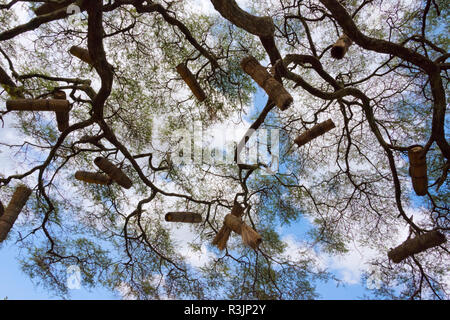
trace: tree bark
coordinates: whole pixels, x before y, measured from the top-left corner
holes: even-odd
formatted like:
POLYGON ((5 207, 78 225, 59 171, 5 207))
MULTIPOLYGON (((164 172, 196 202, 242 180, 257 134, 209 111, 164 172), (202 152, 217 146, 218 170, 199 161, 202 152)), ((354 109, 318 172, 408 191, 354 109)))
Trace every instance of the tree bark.
POLYGON ((243 29, 252 34, 262 37, 272 37, 273 39, 275 28, 271 17, 260 17, 254 16, 246 12, 240 8, 234 0, 210 0, 215 8, 223 17, 231 22, 238 27, 243 29))

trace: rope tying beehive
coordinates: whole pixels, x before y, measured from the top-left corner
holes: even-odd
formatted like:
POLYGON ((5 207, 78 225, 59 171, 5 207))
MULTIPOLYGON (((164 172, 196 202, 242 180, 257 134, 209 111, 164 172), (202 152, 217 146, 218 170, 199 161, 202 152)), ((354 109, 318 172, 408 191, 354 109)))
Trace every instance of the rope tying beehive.
POLYGON ((202 222, 202 218, 200 214, 191 212, 168 212, 165 216, 165 221, 170 222, 174 222, 193 223, 198 223, 202 222))
POLYGON ((31 189, 24 185, 19 185, 16 189, 7 207, 4 212, 0 217, 0 242, 4 241, 26 203, 32 191, 31 189))
MULTIPOLYGON (((61 133, 69 127, 69 113, 68 111, 66 112, 54 112, 56 113, 56 117, 58 129, 61 133)), ((66 100, 67 97, 65 92, 63 91, 55 91, 53 95, 54 99, 66 100)))
POLYGON ((262 66, 259 63, 253 56, 249 56, 242 59, 241 63, 241 67, 246 73, 250 75, 255 82, 267 93, 270 99, 274 102, 276 106, 282 110, 286 110, 290 105, 294 101, 292 97, 283 86, 280 82, 279 82, 262 66))
POLYGON ((321 135, 322 135, 327 132, 334 128, 335 128, 335 126, 334 122, 330 119, 327 120, 314 126, 310 129, 303 133, 294 140, 295 143, 300 147, 321 135))
POLYGON ((88 183, 104 185, 110 185, 112 182, 112 180, 108 175, 100 173, 83 171, 77 171, 75 174, 75 178, 78 180, 83 181, 88 183))
POLYGON ((426 195, 428 187, 427 171, 426 154, 422 151, 424 150, 422 146, 416 145, 418 146, 411 146, 408 151, 408 155, 410 164, 409 172, 411 177, 414 190, 417 195, 422 196, 426 195))
POLYGON ((200 102, 204 101, 206 98, 205 92, 203 90, 200 86, 197 80, 185 64, 181 63, 176 68, 177 71, 185 82, 189 87, 192 92, 200 102))
POLYGON ((216 235, 216 236, 213 240, 212 244, 216 246, 220 250, 225 250, 227 243, 232 230, 233 231, 241 236, 244 243, 256 250, 258 246, 261 243, 262 239, 260 235, 257 232, 247 225, 240 219, 245 209, 235 202, 231 213, 225 216, 224 223, 222 227, 216 235))
POLYGON ((447 241, 444 235, 438 231, 434 230, 405 241, 399 246, 393 249, 388 252, 388 256, 394 263, 398 263, 410 256, 424 251, 430 248, 438 246, 446 242, 447 241))
POLYGON ((121 186, 127 189, 131 188, 132 184, 132 181, 127 177, 123 171, 112 164, 108 159, 102 157, 98 157, 94 159, 94 163, 113 180, 121 186))
POLYGON ((6 105, 8 111, 44 111, 65 112, 69 112, 70 108, 68 100, 52 99, 15 99, 13 100, 7 100, 6 105))
POLYGON ((338 39, 333 45, 331 49, 331 56, 336 59, 342 59, 345 55, 349 48, 352 44, 353 42, 346 34, 342 34, 338 39))
POLYGON ((89 65, 93 65, 93 62, 91 58, 88 50, 77 46, 72 46, 69 51, 72 55, 78 58, 84 62, 88 63, 89 65))

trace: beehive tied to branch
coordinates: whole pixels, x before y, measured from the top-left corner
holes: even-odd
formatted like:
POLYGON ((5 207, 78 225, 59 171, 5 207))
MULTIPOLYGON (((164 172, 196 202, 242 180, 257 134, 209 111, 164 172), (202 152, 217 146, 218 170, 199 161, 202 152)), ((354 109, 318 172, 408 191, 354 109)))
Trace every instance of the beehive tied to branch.
POLYGON ((443 234, 436 230, 429 232, 416 236, 415 238, 409 239, 404 242, 399 246, 393 249, 388 252, 388 256, 394 263, 398 263, 410 256, 417 254, 426 250, 440 245, 446 242, 446 238, 443 234))
POLYGON ((32 190, 25 186, 20 184, 16 189, 8 205, 4 211, 3 215, 0 216, 0 242, 4 241, 15 222, 18 216, 22 210, 31 194, 32 190))
POLYGON ((206 95, 204 91, 201 87, 194 75, 192 73, 184 63, 180 63, 176 68, 177 71, 188 86, 192 92, 200 102, 204 101, 206 99, 206 95))
POLYGON ((98 157, 96 158, 95 158, 94 162, 97 166, 99 168, 109 176, 113 181, 117 183, 121 186, 127 189, 131 188, 132 184, 132 182, 120 168, 118 168, 107 159, 102 157, 98 157))
POLYGON ((57 1, 45 3, 34 9, 33 10, 36 15, 42 15, 47 14, 66 7, 70 4, 76 1, 74 0, 62 0, 58 1, 56 0, 57 1))
POLYGON ((78 58, 84 62, 90 64, 88 65, 93 65, 93 62, 91 58, 88 50, 84 48, 77 46, 72 46, 69 51, 72 55, 78 58))
POLYGON ((410 165, 409 171, 412 181, 413 188, 416 194, 420 196, 423 196, 427 194, 428 185, 427 170, 426 155, 422 146, 413 146, 408 149, 408 154, 410 165))
POLYGON ((44 111, 65 112, 69 112, 70 108, 69 102, 67 100, 53 99, 15 99, 13 100, 7 100, 6 105, 8 111, 44 111))
POLYGON ((202 222, 202 218, 200 214, 191 212, 168 212, 165 216, 165 221, 170 222, 194 223, 198 223, 202 222))
POLYGON ((352 44, 353 42, 346 34, 342 34, 338 39, 333 45, 331 49, 331 56, 336 59, 342 59, 345 55, 349 48, 352 44))
POLYGON ((274 102, 276 106, 282 110, 286 110, 290 106, 293 101, 293 97, 287 91, 280 82, 275 79, 264 67, 260 65, 258 61, 252 56, 249 56, 242 59, 241 63, 241 67, 247 74, 251 76, 254 81, 267 93, 270 99, 274 102))
POLYGON ((232 230, 233 231, 241 236, 244 243, 256 250, 262 240, 261 236, 254 230, 243 222, 241 218, 245 209, 235 202, 231 213, 225 216, 224 222, 222 227, 219 231, 216 236, 213 240, 212 244, 219 248, 219 250, 225 250, 227 243, 232 230))
POLYGON ((314 126, 297 137, 294 141, 299 147, 304 145, 314 139, 320 136, 334 128, 335 128, 335 126, 334 122, 330 119, 327 120, 318 124, 314 126))
POLYGON ((104 185, 110 185, 112 182, 112 180, 108 175, 100 173, 83 171, 77 171, 75 174, 75 178, 78 180, 83 181, 88 183, 104 185))
MULTIPOLYGON (((56 113, 56 117, 58 129, 61 133, 69 127, 69 114, 68 110, 63 112, 54 112, 56 113)), ((67 97, 65 92, 63 91, 57 91, 53 94, 53 98, 56 99, 62 100, 66 100, 67 97)))

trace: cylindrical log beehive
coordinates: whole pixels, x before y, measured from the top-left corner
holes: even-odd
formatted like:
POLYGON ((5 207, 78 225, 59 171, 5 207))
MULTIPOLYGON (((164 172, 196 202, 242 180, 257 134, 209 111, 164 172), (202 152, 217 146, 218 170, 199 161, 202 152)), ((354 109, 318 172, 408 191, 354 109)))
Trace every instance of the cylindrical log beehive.
POLYGON ((50 99, 16 99, 12 100, 7 100, 6 105, 8 111, 46 111, 65 112, 69 112, 70 107, 68 100, 50 99))
POLYGON ((250 75, 255 82, 267 93, 270 99, 274 102, 276 106, 282 110, 286 110, 290 105, 294 101, 292 97, 283 86, 280 82, 279 82, 262 66, 259 63, 253 56, 249 56, 242 59, 241 63, 241 67, 246 73, 250 75))
POLYGON ((94 163, 104 172, 114 181, 123 187, 127 189, 131 188, 132 184, 132 181, 127 177, 123 171, 112 164, 108 159, 102 157, 99 157, 95 158, 94 163))
POLYGON ((92 172, 81 171, 77 171, 75 174, 75 178, 78 180, 83 181, 88 183, 104 185, 110 185, 112 182, 112 180, 108 175, 100 173, 92 172))
POLYGON ((185 82, 189 87, 192 92, 200 102, 204 101, 206 98, 205 92, 203 90, 200 86, 197 80, 185 64, 181 63, 176 68, 177 71, 185 82))
POLYGON ((334 122, 330 119, 327 120, 318 124, 314 126, 310 129, 303 133, 294 140, 294 141, 299 147, 307 143, 321 135, 322 135, 335 127, 335 126, 334 122))
POLYGON ((444 235, 438 231, 434 230, 405 241, 399 246, 393 249, 388 252, 388 256, 394 263, 398 263, 410 256, 424 251, 430 248, 438 246, 446 242, 447 241, 444 235))
POLYGON ((191 212, 168 212, 165 216, 165 221, 172 222, 196 223, 198 223, 202 222, 202 218, 200 214, 191 212))
POLYGON ((0 218, 0 242, 5 240, 10 230, 14 224, 18 216, 22 210, 31 194, 32 190, 25 186, 20 184, 16 189, 8 205, 3 214, 0 218))
POLYGON ((67 1, 61 1, 58 3, 45 3, 33 10, 36 15, 42 15, 47 14, 52 12, 63 8, 68 6, 70 3, 75 2, 75 0, 69 1, 65 0, 67 1))
POLYGON ((345 34, 342 34, 338 39, 331 49, 331 56, 336 59, 342 59, 345 55, 351 45, 352 45, 353 41, 345 34))
POLYGON ((224 225, 233 231, 241 236, 244 243, 254 249, 258 247, 262 240, 261 236, 254 230, 250 227, 245 224, 241 219, 237 217, 232 214, 228 214, 225 218, 224 225))
POLYGON ((426 195, 428 187, 427 170, 426 156, 423 152, 423 146, 415 146, 409 147, 408 154, 410 165, 410 170, 409 170, 412 181, 414 191, 417 195, 422 196, 426 195))
MULTIPOLYGON (((218 232, 213 240, 212 244, 220 249, 218 250, 224 250, 226 246, 228 240, 231 233, 231 229, 224 223, 220 230, 218 232)), ((245 208, 241 206, 238 202, 235 202, 233 206, 232 210, 230 214, 238 218, 239 218, 244 214, 244 210, 245 208)))
MULTIPOLYGON (((58 129, 61 133, 69 127, 69 112, 56 112, 56 117, 58 128, 58 129)), ((66 100, 67 97, 65 92, 63 91, 55 91, 53 95, 54 99, 65 100, 66 100)))
POLYGON ((91 58, 88 50, 77 46, 72 46, 69 51, 72 55, 78 58, 84 62, 89 63, 87 64, 93 65, 93 62, 91 58))

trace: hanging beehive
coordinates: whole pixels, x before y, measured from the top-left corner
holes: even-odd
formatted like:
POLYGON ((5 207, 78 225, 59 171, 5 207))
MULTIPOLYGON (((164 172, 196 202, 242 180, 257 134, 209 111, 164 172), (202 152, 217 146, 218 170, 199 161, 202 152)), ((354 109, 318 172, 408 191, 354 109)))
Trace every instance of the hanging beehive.
POLYGON ((346 34, 342 34, 331 48, 331 56, 336 59, 342 59, 345 55, 349 48, 352 44, 353 42, 346 34))
POLYGON ((335 126, 334 122, 330 119, 327 120, 318 124, 314 126, 310 129, 298 136, 294 141, 299 147, 307 143, 321 135, 322 135, 327 132, 334 128, 335 126))
POLYGON ((220 250, 225 250, 227 242, 232 231, 233 231, 241 236, 244 243, 254 249, 256 249, 262 240, 261 236, 254 230, 243 222, 241 218, 244 212, 244 208, 237 203, 235 203, 233 207, 232 212, 225 217, 223 226, 219 231, 213 240, 212 244, 216 246, 220 250))
POLYGON ((69 112, 70 108, 69 102, 67 100, 53 99, 15 99, 13 100, 7 100, 6 105, 8 111, 44 111, 65 112, 69 112))
POLYGON ((67 1, 68 0, 64 1, 60 1, 59 3, 52 2, 54 3, 45 3, 38 7, 34 9, 33 10, 36 15, 42 15, 50 13, 68 6, 70 3, 75 2, 74 0, 70 1, 71 0, 67 1))
POLYGON ((121 186, 127 189, 131 188, 132 184, 132 181, 127 177, 123 171, 112 164, 108 159, 102 157, 99 157, 95 158, 94 163, 104 172, 115 182, 119 184, 121 186))
POLYGON ((439 246, 447 241, 444 235, 438 231, 434 230, 435 231, 428 232, 424 234, 419 235, 415 238, 409 239, 404 242, 399 246, 393 249, 388 252, 388 256, 394 263, 398 263, 410 256, 417 254, 426 250, 433 247, 439 246))
POLYGON ((78 180, 83 181, 88 183, 104 185, 110 185, 112 182, 112 180, 108 175, 100 173, 83 171, 77 171, 75 174, 75 178, 78 180))
POLYGON ((69 51, 72 55, 78 58, 84 62, 88 63, 89 65, 93 65, 93 62, 91 58, 88 50, 77 46, 72 46, 69 51))
POLYGON ((410 165, 409 171, 412 181, 413 188, 416 194, 420 196, 423 196, 427 194, 428 185, 427 172, 426 154, 423 153, 423 147, 418 145, 414 146, 411 146, 408 151, 408 154, 410 165))
POLYGON ((189 87, 192 92, 200 102, 204 101, 206 98, 205 92, 203 90, 200 86, 196 78, 195 77, 184 63, 180 63, 176 68, 177 71, 185 82, 189 87))
POLYGON ((165 221, 170 222, 174 222, 193 223, 198 223, 202 222, 202 218, 200 214, 191 212, 168 212, 165 216, 165 221))
POLYGON ((274 102, 276 106, 282 110, 286 110, 290 105, 294 101, 292 97, 283 86, 280 82, 275 79, 264 67, 260 65, 258 61, 252 56, 249 56, 242 59, 241 63, 241 67, 247 74, 251 76, 254 81, 267 93, 270 99, 274 102))
POLYGON ((25 186, 20 184, 16 189, 7 207, 4 211, 3 215, 0 216, 0 242, 5 240, 10 230, 13 226, 18 216, 22 210, 31 194, 32 190, 25 186))
MULTIPOLYGON (((54 112, 56 113, 56 117, 58 128, 58 129, 61 133, 69 127, 69 113, 68 111, 66 112, 54 112)), ((54 99, 65 100, 67 99, 66 93, 63 91, 55 91, 53 95, 54 99)))

